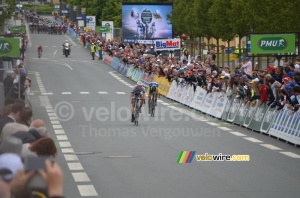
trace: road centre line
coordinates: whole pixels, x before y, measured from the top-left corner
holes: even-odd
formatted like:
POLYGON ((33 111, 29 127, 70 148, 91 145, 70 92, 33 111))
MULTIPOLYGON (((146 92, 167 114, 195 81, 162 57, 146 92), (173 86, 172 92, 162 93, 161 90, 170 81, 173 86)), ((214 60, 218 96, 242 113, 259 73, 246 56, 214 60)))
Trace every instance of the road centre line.
POLYGON ((300 157, 300 155, 298 155, 292 152, 280 152, 280 153, 290 157, 299 159, 300 157))
POLYGON ((254 143, 263 143, 263 141, 261 141, 255 138, 249 137, 245 137, 243 138, 254 143))

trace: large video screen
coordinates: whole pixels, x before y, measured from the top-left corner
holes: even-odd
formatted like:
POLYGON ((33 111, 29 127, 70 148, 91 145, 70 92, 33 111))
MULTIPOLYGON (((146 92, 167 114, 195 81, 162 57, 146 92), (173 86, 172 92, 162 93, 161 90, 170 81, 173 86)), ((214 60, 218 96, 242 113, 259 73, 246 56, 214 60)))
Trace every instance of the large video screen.
POLYGON ((172 38, 172 25, 168 19, 167 15, 171 14, 172 8, 172 4, 168 3, 169 4, 150 4, 128 3, 123 3, 122 8, 122 32, 123 42, 136 42, 139 40, 146 40, 163 39, 172 38))

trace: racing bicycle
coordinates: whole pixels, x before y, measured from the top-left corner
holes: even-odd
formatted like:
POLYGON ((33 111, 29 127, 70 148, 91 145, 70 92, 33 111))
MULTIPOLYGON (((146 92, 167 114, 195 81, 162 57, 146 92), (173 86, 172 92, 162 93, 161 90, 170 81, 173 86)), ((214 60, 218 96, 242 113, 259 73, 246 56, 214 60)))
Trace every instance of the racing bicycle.
POLYGON ((154 92, 150 95, 152 95, 150 102, 150 106, 149 104, 150 108, 150 116, 153 117, 154 117, 155 111, 155 105, 156 107, 155 98, 155 92, 154 92))
POLYGON ((141 111, 140 102, 138 101, 143 100, 145 99, 142 99, 139 97, 135 99, 135 103, 134 114, 134 123, 137 127, 138 125, 139 119, 139 115, 141 111))

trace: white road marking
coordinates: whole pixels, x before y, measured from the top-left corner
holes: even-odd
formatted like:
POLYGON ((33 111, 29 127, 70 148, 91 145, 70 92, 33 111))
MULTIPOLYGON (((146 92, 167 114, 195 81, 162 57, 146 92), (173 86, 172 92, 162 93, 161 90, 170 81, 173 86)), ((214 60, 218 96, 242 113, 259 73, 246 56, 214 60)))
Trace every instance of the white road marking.
POLYGON ((51 117, 56 117, 56 114, 54 113, 48 113, 48 116, 51 117))
POLYGON ((57 136, 57 140, 61 141, 64 140, 68 140, 67 136, 65 135, 57 135, 56 138, 57 136))
POLYGON ((62 126, 60 125, 52 125, 53 129, 62 129, 62 126))
POLYGON ((90 180, 88 176, 85 172, 80 172, 78 173, 72 173, 73 179, 74 177, 75 182, 90 182, 90 180))
POLYGON ((300 158, 300 155, 294 154, 296 153, 288 152, 279 152, 287 156, 294 158, 300 158))
POLYGON ((134 156, 108 156, 108 158, 132 158, 134 156))
POLYGON ((272 150, 284 150, 280 148, 272 145, 270 144, 260 144, 260 145, 272 150))
POLYGON ((127 94, 124 92, 116 92, 116 94, 127 94))
POLYGON ((257 139, 250 137, 245 137, 243 138, 254 143, 262 143, 264 142, 257 139))
POLYGON ((70 170, 83 170, 83 168, 80 162, 75 162, 77 163, 67 163, 70 170))
POLYGON ((59 124, 61 123, 57 120, 53 120, 55 121, 51 121, 51 123, 52 125, 59 124))
POLYGON ((51 117, 49 117, 50 121, 58 120, 59 119, 55 116, 51 117))
POLYGON ((225 127, 217 127, 222 130, 228 131, 232 130, 232 129, 225 127))
POLYGON ((62 153, 66 153, 71 154, 69 153, 74 153, 74 150, 71 148, 65 148, 61 149, 62 151, 62 153))
POLYGON ((73 70, 73 69, 69 64, 65 63, 63 64, 66 66, 71 70, 73 70))
POLYGON ((35 94, 31 92, 30 95, 30 96, 34 96, 35 94))
POLYGON ((53 57, 56 55, 57 51, 56 49, 53 54, 53 57))
POLYGON ((131 85, 128 87, 132 88, 135 87, 131 85))
POLYGON ((62 92, 62 95, 69 95, 73 93, 70 92, 62 92))
POLYGON ((90 94, 90 92, 80 92, 80 94, 90 94))
POLYGON ((212 122, 205 122, 208 124, 214 126, 218 126, 219 124, 212 122))
POLYGON ((71 147, 71 145, 69 141, 60 141, 59 143, 60 147, 71 147))
POLYGON ((64 36, 67 37, 70 42, 75 46, 77 46, 77 45, 71 38, 66 35, 64 36))
POLYGON ((56 135, 65 134, 65 131, 62 129, 56 129, 58 130, 54 130, 54 131, 56 135))
POLYGON ((170 104, 168 103, 163 102, 160 104, 170 106, 170 104))
POLYGON ((56 46, 51 46, 54 47, 58 47, 56 46))
POLYGON ((78 188, 81 196, 85 197, 86 196, 98 196, 98 195, 93 185, 77 185, 78 188))
POLYGON ((48 46, 43 46, 46 47, 50 47, 48 46))
POLYGON ((47 113, 54 113, 53 109, 46 109, 47 113))
POLYGON ((239 132, 229 132, 232 134, 237 136, 242 137, 247 136, 239 132))
POLYGON ((100 94, 109 94, 106 92, 97 92, 100 94))
POLYGON ((163 101, 158 99, 157 102, 161 103, 165 101, 163 101))
POLYGON ((40 95, 53 95, 53 93, 49 92, 47 93, 43 93, 40 95))
POLYGON ((78 157, 74 154, 64 154, 64 156, 67 162, 68 161, 78 161, 78 157))

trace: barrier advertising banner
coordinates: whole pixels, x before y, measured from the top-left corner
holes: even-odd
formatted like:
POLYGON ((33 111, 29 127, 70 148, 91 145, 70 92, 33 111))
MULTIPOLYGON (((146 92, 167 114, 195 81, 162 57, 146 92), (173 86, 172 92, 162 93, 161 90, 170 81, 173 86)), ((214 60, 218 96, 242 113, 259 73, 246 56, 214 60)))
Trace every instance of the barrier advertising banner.
POLYGON ((257 107, 256 111, 252 120, 249 126, 247 127, 250 128, 255 131, 260 132, 261 128, 262 123, 263 125, 263 120, 265 116, 266 112, 267 114, 267 109, 268 109, 265 103, 257 107))
POLYGON ((252 34, 251 37, 251 53, 260 54, 266 53, 270 54, 281 53, 294 53, 295 51, 295 34, 252 34))
POLYGON ((155 40, 155 46, 156 50, 161 51, 168 51, 172 50, 172 51, 176 50, 180 50, 180 39, 163 39, 161 40, 155 40))
POLYGON ((174 80, 171 84, 169 91, 166 97, 170 99, 174 100, 174 95, 176 94, 177 86, 177 82, 175 81, 174 80))
POLYGON ((18 38, 12 38, 4 37, 0 37, 0 57, 12 57, 19 58, 20 56, 20 39, 18 38))
POLYGON ((268 106, 265 103, 263 104, 266 108, 266 112, 263 118, 260 129, 260 132, 264 133, 268 133, 269 130, 271 126, 274 116, 275 112, 275 108, 266 107, 268 106))
POLYGON ((92 30, 95 30, 96 28, 96 17, 94 16, 86 16, 86 27, 87 27, 92 30))
POLYGON ((248 128, 252 120, 255 115, 257 108, 257 107, 259 103, 258 104, 257 100, 255 105, 249 104, 249 106, 250 106, 246 116, 244 120, 243 126, 247 128, 248 128))
POLYGON ((131 78, 132 75, 135 68, 133 65, 131 65, 128 70, 126 76, 126 77, 131 78))
POLYGON ((227 121, 232 122, 234 121, 239 109, 243 102, 244 101, 239 100, 241 99, 234 98, 231 106, 229 112, 228 111, 227 121))
POLYGON ((244 124, 244 120, 247 114, 250 107, 249 106, 244 104, 243 102, 237 112, 233 122, 234 123, 240 126, 244 124))
POLYGON ((201 111, 208 114, 210 113, 210 109, 214 104, 217 98, 217 95, 215 94, 210 93, 208 94, 207 94, 202 105, 203 107, 201 111))
POLYGON ((195 108, 193 109, 201 110, 199 111, 203 110, 202 105, 207 94, 207 91, 204 89, 198 86, 195 91, 193 99, 190 105, 190 107, 195 108))
POLYGON ((214 93, 218 96, 217 97, 215 104, 212 107, 209 113, 211 115, 217 118, 221 118, 225 108, 228 101, 228 98, 221 93, 214 93))
POLYGON ((222 120, 228 121, 227 120, 228 114, 230 110, 230 108, 232 104, 233 98, 235 98, 235 95, 232 95, 228 97, 228 101, 227 101, 226 105, 222 114, 222 118, 221 116, 222 120))

